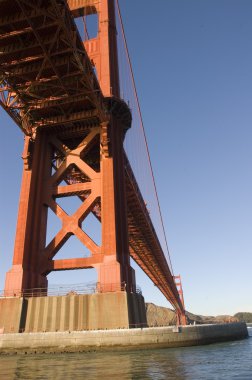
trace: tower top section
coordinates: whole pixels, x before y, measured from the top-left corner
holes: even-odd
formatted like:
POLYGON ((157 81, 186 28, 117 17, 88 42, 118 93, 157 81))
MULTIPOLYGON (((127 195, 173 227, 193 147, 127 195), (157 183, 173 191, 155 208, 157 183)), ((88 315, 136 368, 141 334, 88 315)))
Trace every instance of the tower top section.
POLYGON ((104 96, 107 97, 114 96, 120 98, 119 72, 118 63, 117 40, 115 9, 114 0, 68 0, 69 7, 74 17, 76 18, 89 16, 93 14, 97 14, 98 20, 98 27, 97 36, 84 42, 86 50, 95 67, 97 76, 104 96))

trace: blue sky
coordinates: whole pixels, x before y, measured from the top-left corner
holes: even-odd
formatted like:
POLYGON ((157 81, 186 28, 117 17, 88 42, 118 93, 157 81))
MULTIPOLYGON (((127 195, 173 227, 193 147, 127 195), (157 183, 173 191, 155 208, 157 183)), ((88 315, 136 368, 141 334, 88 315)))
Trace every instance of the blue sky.
POLYGON ((190 310, 201 313, 212 314, 233 313, 239 310, 252 311, 250 296, 252 288, 251 274, 252 254, 252 177, 251 173, 252 155, 252 107, 252 59, 251 46, 252 26, 251 22, 252 10, 252 1, 214 0, 159 1, 121 2, 122 11, 146 130, 173 263, 174 271, 182 275, 186 306, 190 310))
MULTIPOLYGON (((204 314, 232 314, 238 311, 252 311, 251 297, 252 285, 251 275, 252 261, 252 176, 251 172, 252 156, 252 46, 252 4, 250 0, 155 0, 120 0, 121 8, 139 96, 163 214, 174 271, 182 276, 186 308, 193 312, 204 314)), ((1 128, 0 150, 2 166, 0 194, 0 288, 3 288, 5 272, 11 265, 22 165, 21 158, 23 139, 21 133, 4 112, 0 110, 1 128)), ((168 307, 164 299, 141 273, 137 273, 137 281, 141 286, 146 300, 168 307)), ((73 277, 68 277, 66 281, 75 282, 75 271, 73 277)))

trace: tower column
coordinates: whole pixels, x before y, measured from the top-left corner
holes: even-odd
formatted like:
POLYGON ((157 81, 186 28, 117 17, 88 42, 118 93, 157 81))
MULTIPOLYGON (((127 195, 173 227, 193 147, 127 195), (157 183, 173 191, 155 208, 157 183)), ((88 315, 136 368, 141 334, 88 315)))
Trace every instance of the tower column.
POLYGON ((110 287, 113 290, 121 290, 122 287, 130 291, 135 291, 135 276, 134 271, 130 266, 127 219, 126 208, 126 201, 123 156, 123 139, 121 126, 113 118, 111 123, 103 123, 101 135, 101 181, 102 185, 101 202, 102 241, 102 252, 104 255, 103 263, 98 267, 98 279, 100 291, 109 291, 110 287))
POLYGON ((29 137, 25 137, 24 149, 22 157, 24 162, 23 174, 21 187, 18 216, 12 267, 6 274, 5 291, 5 295, 19 294, 24 290, 32 288, 45 288, 47 285, 47 278, 40 275, 38 247, 45 245, 46 233, 46 228, 47 208, 41 204, 41 199, 45 172, 49 170, 49 155, 46 135, 38 133, 34 141, 29 137))

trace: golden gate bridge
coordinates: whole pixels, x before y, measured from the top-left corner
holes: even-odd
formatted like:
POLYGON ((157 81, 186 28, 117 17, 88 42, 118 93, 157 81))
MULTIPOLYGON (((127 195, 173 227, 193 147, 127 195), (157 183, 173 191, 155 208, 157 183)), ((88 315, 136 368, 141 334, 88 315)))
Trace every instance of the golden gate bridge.
POLYGON ((118 1, 106 0, 42 0, 32 3, 26 0, 14 0, 10 8, 8 0, 0 0, 0 104, 25 135, 23 156, 24 166, 12 268, 6 275, 4 294, 6 298, 35 295, 41 295, 41 289, 47 290, 47 276, 50 272, 91 268, 95 268, 98 274, 96 290, 99 294, 123 292, 129 294, 136 294, 135 273, 130 264, 130 257, 134 260, 160 290, 176 310, 179 324, 186 324, 182 288, 179 276, 174 276, 151 164, 148 148, 118 1), (91 255, 81 258, 57 259, 57 254, 73 234, 89 251, 91 255), (101 244, 97 244, 85 231, 84 222, 90 213, 101 223, 101 244), (48 210, 52 211, 61 221, 61 230, 46 244, 48 210), (81 201, 81 205, 71 216, 59 205, 58 199, 76 197, 81 201), (87 25, 87 18, 94 14, 98 15, 97 36, 90 38, 87 25))

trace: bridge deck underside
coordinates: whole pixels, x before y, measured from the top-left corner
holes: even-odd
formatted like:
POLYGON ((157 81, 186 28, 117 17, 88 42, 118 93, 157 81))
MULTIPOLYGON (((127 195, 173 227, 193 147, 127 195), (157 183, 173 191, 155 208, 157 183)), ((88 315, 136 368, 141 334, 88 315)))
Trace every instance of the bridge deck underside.
MULTIPOLYGON (((31 135, 39 128, 48 128, 53 131, 58 131, 69 136, 74 133, 75 135, 96 126, 108 118, 105 102, 91 64, 67 4, 64 0, 43 0, 36 2, 25 0, 13 0, 10 7, 9 0, 0 0, 0 103, 26 135, 31 135)), ((131 168, 125 155, 126 167, 125 165, 129 236, 130 242, 130 253, 132 257, 152 280, 176 309, 183 310, 180 298, 170 270, 131 168)))
POLYGON ((73 19, 66 3, 56 0, 44 0, 39 3, 25 0, 15 0, 11 2, 4 0, 0 0, 0 7, 0 103, 20 127, 25 134, 31 134, 36 128, 47 127, 61 128, 62 124, 68 125, 68 129, 72 127, 81 129, 82 126, 88 127, 98 125, 103 116, 103 99, 98 82, 87 54, 84 48, 73 19))

